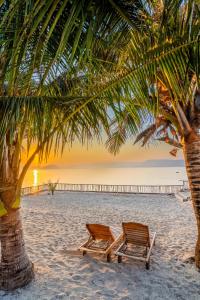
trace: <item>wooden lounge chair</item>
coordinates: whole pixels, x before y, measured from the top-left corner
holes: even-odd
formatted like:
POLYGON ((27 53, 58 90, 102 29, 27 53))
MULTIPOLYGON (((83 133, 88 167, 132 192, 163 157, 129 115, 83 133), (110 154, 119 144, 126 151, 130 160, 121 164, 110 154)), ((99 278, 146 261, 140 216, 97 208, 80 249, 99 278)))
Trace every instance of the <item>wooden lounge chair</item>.
POLYGON ((88 252, 103 254, 107 257, 107 262, 110 262, 111 258, 111 253, 113 248, 122 236, 121 234, 116 240, 109 226, 107 226, 99 224, 86 224, 86 227, 89 233, 89 239, 78 249, 82 251, 83 251, 83 255, 84 255, 88 252))
POLYGON ((153 234, 152 240, 150 240, 149 229, 147 225, 142 225, 144 224, 129 222, 131 223, 122 223, 123 231, 123 235, 122 239, 123 241, 115 253, 118 257, 118 263, 122 262, 122 257, 126 257, 131 258, 138 260, 143 261, 146 263, 146 269, 149 269, 150 265, 150 257, 153 245, 155 244, 155 241, 156 233, 153 234))

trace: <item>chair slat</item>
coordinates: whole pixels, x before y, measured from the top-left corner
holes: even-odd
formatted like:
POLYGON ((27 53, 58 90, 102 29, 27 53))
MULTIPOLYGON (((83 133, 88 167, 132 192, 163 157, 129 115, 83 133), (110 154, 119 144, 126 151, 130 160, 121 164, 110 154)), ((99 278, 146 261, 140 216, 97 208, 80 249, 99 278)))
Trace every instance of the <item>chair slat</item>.
POLYGON ((101 224, 86 224, 86 226, 88 230, 92 237, 96 240, 102 240, 109 241, 107 240, 114 241, 114 237, 109 227, 101 224))
POLYGON ((137 245, 145 246, 149 247, 150 246, 150 242, 149 231, 148 226, 143 224, 138 223, 134 223, 130 222, 131 223, 122 223, 123 230, 125 242, 130 243, 137 245))

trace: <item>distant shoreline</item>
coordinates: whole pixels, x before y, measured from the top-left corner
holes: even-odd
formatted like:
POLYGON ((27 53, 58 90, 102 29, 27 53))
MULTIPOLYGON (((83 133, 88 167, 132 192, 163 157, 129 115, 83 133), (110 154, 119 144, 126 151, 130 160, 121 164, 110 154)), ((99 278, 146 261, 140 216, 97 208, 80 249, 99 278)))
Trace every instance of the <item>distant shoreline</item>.
POLYGON ((165 159, 167 160, 148 160, 140 162, 122 162, 106 163, 104 162, 91 164, 93 163, 79 164, 61 164, 47 164, 49 165, 39 167, 40 170, 47 169, 51 170, 56 169, 102 169, 109 168, 107 169, 122 168, 155 168, 176 167, 185 167, 184 161, 182 160, 171 160, 165 159))

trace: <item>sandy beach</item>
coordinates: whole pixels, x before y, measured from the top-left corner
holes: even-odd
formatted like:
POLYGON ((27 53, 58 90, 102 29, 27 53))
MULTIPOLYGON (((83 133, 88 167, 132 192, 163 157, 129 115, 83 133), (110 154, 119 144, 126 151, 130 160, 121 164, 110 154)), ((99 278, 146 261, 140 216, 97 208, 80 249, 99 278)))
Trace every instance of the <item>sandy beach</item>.
POLYGON ((195 269, 194 265, 189 263, 186 258, 194 252, 196 229, 191 202, 180 203, 174 196, 148 195, 121 195, 86 193, 69 193, 57 193, 53 196, 47 194, 36 196, 28 196, 23 198, 23 219, 27 251, 35 267, 35 280, 28 286, 12 293, 0 292, 0 299, 41 300, 67 299, 72 300, 86 299, 91 300, 106 300, 110 299, 129 300, 186 299, 200 299, 200 274, 195 269), (111 263, 107 263, 102 257, 93 256, 70 255, 70 250, 76 249, 87 237, 85 223, 101 223, 111 226, 115 235, 121 233, 121 221, 133 221, 148 224, 151 231, 157 231, 156 245, 153 251, 150 271, 146 270, 143 263, 125 259, 122 264, 118 264, 114 255, 111 263))

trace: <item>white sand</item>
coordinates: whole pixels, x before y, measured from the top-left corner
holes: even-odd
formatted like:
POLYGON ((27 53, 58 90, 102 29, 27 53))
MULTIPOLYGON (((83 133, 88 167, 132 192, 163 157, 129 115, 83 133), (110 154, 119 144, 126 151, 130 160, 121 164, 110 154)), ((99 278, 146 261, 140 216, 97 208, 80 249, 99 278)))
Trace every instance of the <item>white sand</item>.
POLYGON ((118 299, 122 300, 173 299, 200 299, 200 274, 195 269, 194 265, 184 262, 186 256, 194 250, 196 229, 192 210, 190 202, 180 203, 173 196, 147 195, 120 195, 85 193, 56 193, 55 196, 45 195, 25 197, 23 204, 23 216, 27 249, 31 259, 34 263, 36 276, 34 281, 30 285, 11 294, 0 292, 0 299, 32 300, 41 299, 64 299, 75 300, 84 299, 91 300, 118 299), (157 232, 157 239, 151 262, 151 269, 147 272, 144 263, 128 260, 119 265, 114 257, 112 263, 106 263, 104 259, 99 257, 68 255, 67 250, 77 248, 87 237, 85 222, 103 223, 111 226, 118 234, 121 230, 121 221, 135 221, 148 224, 151 230, 157 232))

